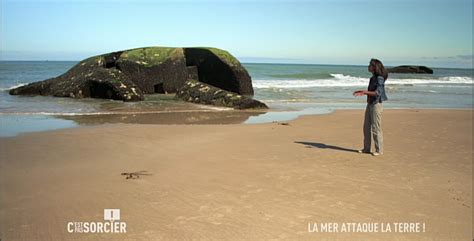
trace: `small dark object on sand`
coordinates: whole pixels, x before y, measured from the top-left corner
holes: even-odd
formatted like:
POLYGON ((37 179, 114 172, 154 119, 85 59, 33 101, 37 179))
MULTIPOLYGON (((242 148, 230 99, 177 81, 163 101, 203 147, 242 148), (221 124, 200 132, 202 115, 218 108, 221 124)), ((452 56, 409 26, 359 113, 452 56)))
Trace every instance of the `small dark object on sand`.
POLYGON ((121 175, 125 175, 126 177, 126 179, 136 179, 140 178, 141 175, 153 175, 149 173, 146 172, 148 171, 140 171, 138 172, 127 172, 121 173, 121 175))
POLYGON ((279 125, 283 125, 287 126, 291 125, 287 122, 281 122, 276 121, 272 122, 275 123, 279 125))

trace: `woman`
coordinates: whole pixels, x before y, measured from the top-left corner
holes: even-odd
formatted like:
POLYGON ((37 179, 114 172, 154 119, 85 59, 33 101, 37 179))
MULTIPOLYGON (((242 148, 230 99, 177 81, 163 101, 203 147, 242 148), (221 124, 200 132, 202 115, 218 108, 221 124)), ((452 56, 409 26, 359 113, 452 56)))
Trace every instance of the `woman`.
POLYGON ((375 144, 375 151, 371 155, 377 156, 383 154, 383 148, 382 119, 382 114, 383 110, 382 106, 382 102, 388 99, 385 93, 384 83, 388 77, 388 74, 381 61, 377 59, 371 59, 370 63, 367 70, 373 74, 370 80, 367 90, 358 90, 353 93, 354 96, 360 96, 367 95, 367 103, 364 122, 364 148, 358 152, 361 153, 371 153, 371 142, 373 137, 375 144))

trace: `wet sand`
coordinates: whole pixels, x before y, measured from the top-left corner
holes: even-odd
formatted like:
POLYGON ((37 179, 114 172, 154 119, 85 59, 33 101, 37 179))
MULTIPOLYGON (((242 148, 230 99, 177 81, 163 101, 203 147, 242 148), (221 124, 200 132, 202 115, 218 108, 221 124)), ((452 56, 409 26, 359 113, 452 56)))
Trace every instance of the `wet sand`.
POLYGON ((207 111, 199 110, 201 111, 186 110, 184 111, 167 112, 157 113, 118 114, 82 115, 75 115, 69 116, 65 115, 61 116, 54 116, 57 118, 73 121, 79 125, 90 125, 113 124, 163 124, 167 125, 178 124, 241 124, 250 118, 265 114, 265 111, 254 110, 244 111, 239 110, 211 111, 207 111))
POLYGON ((472 110, 384 110, 385 155, 377 157, 354 152, 362 145, 363 110, 348 110, 326 115, 300 117, 287 123, 208 125, 165 125, 109 124, 35 133, 0 139, 0 239, 5 240, 187 240, 191 239, 220 240, 470 240, 472 227, 472 110), (425 232, 415 233, 390 232, 364 233, 332 233, 308 232, 308 224, 344 222, 369 223, 425 223, 425 232), (83 221, 104 222, 103 211, 107 208, 121 209, 121 221, 127 223, 127 233, 103 234, 68 233, 67 223, 83 221), (128 179, 120 173, 144 171, 149 174, 133 179, 128 179))

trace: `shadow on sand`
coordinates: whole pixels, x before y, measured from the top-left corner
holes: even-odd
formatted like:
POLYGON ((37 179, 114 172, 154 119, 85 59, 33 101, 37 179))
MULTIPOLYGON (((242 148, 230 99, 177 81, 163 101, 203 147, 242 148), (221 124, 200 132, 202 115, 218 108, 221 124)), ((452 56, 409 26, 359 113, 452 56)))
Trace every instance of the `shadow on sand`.
POLYGON ((314 148, 314 147, 322 149, 331 149, 343 151, 353 152, 357 152, 357 150, 340 147, 339 146, 327 145, 323 143, 308 142, 302 141, 295 141, 295 143, 300 144, 306 145, 307 148, 314 148))

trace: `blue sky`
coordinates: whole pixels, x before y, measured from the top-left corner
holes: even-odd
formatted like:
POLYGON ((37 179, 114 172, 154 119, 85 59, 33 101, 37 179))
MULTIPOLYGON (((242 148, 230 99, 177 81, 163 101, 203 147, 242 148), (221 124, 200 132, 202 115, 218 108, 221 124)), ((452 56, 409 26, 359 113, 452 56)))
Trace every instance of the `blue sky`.
POLYGON ((472 67, 472 0, 412 0, 388 0, 282 1, 131 1, 110 0, 106 1, 66 0, 47 1, 1 0, 1 60, 80 60, 89 56, 124 49, 148 46, 212 46, 227 50, 244 62, 269 62, 365 65, 372 56, 383 60, 386 65, 411 64, 422 64, 434 67, 472 67))

